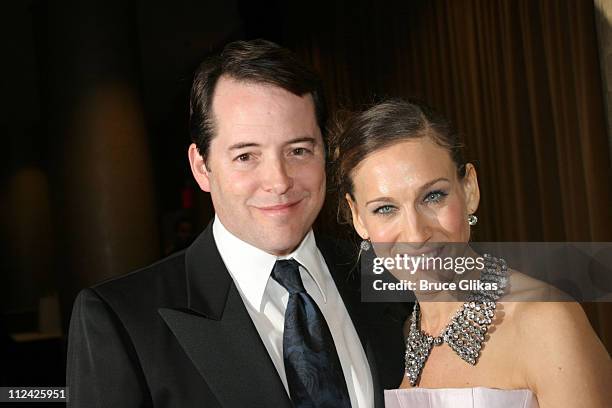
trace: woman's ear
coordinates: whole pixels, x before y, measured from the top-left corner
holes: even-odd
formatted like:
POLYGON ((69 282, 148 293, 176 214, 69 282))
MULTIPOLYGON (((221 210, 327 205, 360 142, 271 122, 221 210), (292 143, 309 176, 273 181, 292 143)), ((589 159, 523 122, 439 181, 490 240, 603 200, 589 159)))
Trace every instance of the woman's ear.
POLYGON ((469 215, 475 213, 479 206, 480 194, 478 183, 476 170, 473 164, 469 163, 466 166, 466 173, 463 181, 463 185, 465 200, 466 208, 469 215))
POLYGON ((357 233, 361 238, 365 240, 369 239, 369 236, 361 218, 356 204, 349 193, 345 194, 345 198, 350 208, 352 216, 353 226, 357 233))
POLYGON ((193 142, 189 147, 188 152, 188 156, 192 173, 196 181, 201 189, 206 192, 210 192, 210 186, 209 173, 204 159, 199 152, 196 145, 193 142))

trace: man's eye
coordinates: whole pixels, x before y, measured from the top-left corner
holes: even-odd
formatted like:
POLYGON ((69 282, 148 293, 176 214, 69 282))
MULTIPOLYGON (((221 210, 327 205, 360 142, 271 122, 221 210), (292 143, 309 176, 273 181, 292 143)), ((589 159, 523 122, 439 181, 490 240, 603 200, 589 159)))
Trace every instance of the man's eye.
POLYGON ((296 156, 301 156, 309 153, 310 151, 309 149, 302 147, 297 147, 299 148, 295 148, 292 150, 292 154, 296 156))
POLYGON ((439 191, 433 191, 427 194, 424 200, 427 203, 438 203, 442 201, 448 194, 442 191, 437 190, 439 191))
POLYGON ((234 159, 235 161, 244 162, 248 161, 252 158, 250 153, 244 153, 238 156, 234 159))
POLYGON ((385 205, 380 207, 379 207, 374 210, 374 213, 377 214, 385 215, 389 214, 393 212, 395 208, 393 206, 389 205, 385 205))

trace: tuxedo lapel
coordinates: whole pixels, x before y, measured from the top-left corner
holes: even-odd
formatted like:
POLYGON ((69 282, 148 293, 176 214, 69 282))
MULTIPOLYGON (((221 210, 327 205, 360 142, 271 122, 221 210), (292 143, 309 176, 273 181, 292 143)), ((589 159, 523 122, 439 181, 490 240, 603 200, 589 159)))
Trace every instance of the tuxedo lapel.
POLYGON ((187 303, 186 307, 158 309, 160 314, 180 344, 223 407, 291 407, 290 401, 282 382, 231 278, 225 267, 214 242, 210 224, 186 252, 187 303))
POLYGON ((227 407, 291 407, 290 402, 283 385, 256 330, 253 325, 247 312, 240 307, 241 300, 237 291, 233 287, 229 294, 228 304, 220 321, 187 312, 171 309, 160 309, 160 314, 179 342, 222 406, 227 407))

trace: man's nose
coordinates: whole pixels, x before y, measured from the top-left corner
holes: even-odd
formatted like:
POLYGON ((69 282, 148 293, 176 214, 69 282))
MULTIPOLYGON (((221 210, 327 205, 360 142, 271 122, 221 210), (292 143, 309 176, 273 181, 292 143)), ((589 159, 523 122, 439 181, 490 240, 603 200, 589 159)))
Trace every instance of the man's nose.
POLYGON ((263 175, 262 185, 264 190, 279 195, 283 194, 293 187, 293 179, 288 171, 286 163, 281 159, 275 159, 267 163, 263 175))

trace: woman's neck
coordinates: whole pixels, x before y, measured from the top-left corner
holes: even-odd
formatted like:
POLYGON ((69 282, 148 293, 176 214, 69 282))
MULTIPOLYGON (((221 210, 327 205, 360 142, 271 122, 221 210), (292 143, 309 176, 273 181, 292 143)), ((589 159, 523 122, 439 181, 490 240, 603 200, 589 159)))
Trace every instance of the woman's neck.
MULTIPOLYGON (((442 291, 435 293, 415 293, 420 309, 420 326, 423 331, 432 336, 438 336, 449 323, 451 319, 457 311, 464 303, 461 299, 468 294, 461 291, 455 291, 451 293, 446 291, 442 291)), ((460 275, 456 275, 451 279, 456 283, 463 280, 479 279, 480 274, 479 270, 475 269, 460 275)), ((466 252, 463 256, 475 258, 480 256, 468 246, 466 252)))
POLYGON ((427 301, 419 303, 420 313, 420 327, 422 331, 434 337, 440 335, 449 322, 452 317, 458 309, 462 306, 463 302, 438 302, 427 301))

